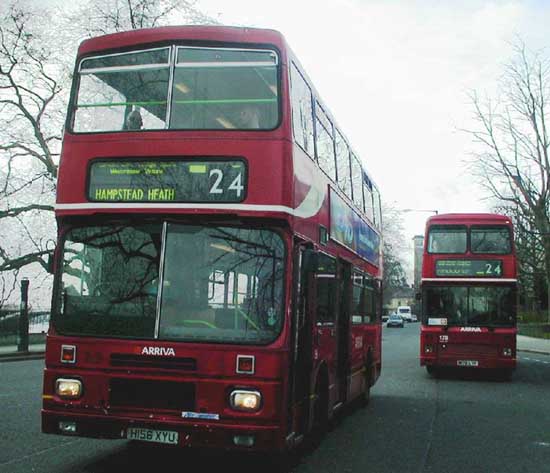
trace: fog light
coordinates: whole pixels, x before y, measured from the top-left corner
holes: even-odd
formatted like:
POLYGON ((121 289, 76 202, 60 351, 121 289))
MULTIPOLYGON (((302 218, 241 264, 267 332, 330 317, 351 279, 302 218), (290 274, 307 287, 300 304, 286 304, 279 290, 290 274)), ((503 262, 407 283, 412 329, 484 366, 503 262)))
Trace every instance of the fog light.
POLYGON ((252 447, 253 446, 255 441, 254 436, 248 435, 236 435, 233 437, 233 441, 236 446, 252 447))
POLYGON ((252 412, 258 411, 260 409, 261 399, 261 394, 257 391, 240 390, 236 390, 231 393, 230 398, 230 404, 233 409, 241 411, 252 412))
POLYGON ((79 398, 82 394, 82 384, 80 380, 74 379, 67 379, 61 378, 56 380, 55 389, 56 394, 60 397, 66 399, 75 399, 79 398))
POLYGON ((512 349, 510 348, 504 348, 503 351, 503 356, 512 356, 512 349))
POLYGON ((61 421, 58 423, 58 427, 61 433, 66 434, 76 434, 76 422, 61 421))
POLYGON ((433 353, 434 351, 434 350, 432 345, 425 345, 425 353, 430 354, 428 353, 433 353))

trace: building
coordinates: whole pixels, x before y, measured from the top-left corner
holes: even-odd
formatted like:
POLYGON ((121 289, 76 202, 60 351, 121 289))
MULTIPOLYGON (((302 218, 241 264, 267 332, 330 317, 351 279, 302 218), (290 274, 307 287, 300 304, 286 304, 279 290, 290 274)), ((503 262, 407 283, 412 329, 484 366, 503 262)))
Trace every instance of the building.
POLYGON ((414 247, 414 277, 413 288, 418 292, 420 288, 422 269, 422 265, 423 245, 424 239, 423 235, 416 235, 413 237, 414 247))
POLYGON ((415 300, 415 292, 413 288, 408 286, 406 287, 402 287, 398 289, 395 289, 390 299, 384 304, 383 309, 383 314, 390 314, 396 312, 399 306, 409 306, 413 307, 415 300))

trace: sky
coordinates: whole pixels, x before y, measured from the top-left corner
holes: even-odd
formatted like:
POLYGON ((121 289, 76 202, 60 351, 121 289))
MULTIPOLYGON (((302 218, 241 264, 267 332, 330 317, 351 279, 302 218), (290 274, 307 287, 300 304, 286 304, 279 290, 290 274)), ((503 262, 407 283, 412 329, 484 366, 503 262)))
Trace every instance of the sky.
MULTIPOLYGON (((473 107, 467 95, 473 90, 496 98, 499 78, 513 54, 513 44, 520 38, 529 49, 538 51, 548 46, 548 26, 550 22, 550 0, 324 0, 196 0, 195 6, 224 24, 276 29, 282 33, 298 57, 332 115, 381 191, 382 201, 403 211, 406 244, 405 255, 408 275, 412 275, 413 246, 411 237, 423 233, 425 220, 435 212, 491 212, 491 202, 470 173, 467 165, 474 147, 471 136, 463 130, 473 128, 473 107)), ((63 0, 29 0, 39 5, 66 4, 63 0)))
POLYGON ((274 2, 255 0, 199 0, 195 6, 224 23, 277 29, 282 33, 300 60, 321 96, 379 188, 384 202, 400 209, 411 209, 403 214, 408 245, 407 260, 409 276, 412 270, 412 236, 423 233, 425 221, 434 212, 491 212, 491 203, 466 166, 473 149, 472 137, 462 130, 472 128, 473 107, 467 95, 473 90, 496 97, 499 78, 513 54, 513 44, 519 37, 532 51, 548 47, 548 25, 550 21, 550 1, 416 0, 278 0, 274 2))

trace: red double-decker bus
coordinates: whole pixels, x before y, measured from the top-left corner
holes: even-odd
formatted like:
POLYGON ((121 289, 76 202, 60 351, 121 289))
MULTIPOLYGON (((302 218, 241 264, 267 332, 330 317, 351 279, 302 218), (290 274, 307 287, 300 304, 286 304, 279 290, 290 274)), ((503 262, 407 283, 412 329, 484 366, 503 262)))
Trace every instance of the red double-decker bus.
POLYGON ((189 446, 284 452, 320 432, 341 407, 355 400, 367 401, 381 370, 381 271, 380 200, 377 188, 280 33, 270 30, 208 26, 147 29, 87 39, 79 47, 59 170, 56 210, 58 229, 51 324, 47 339, 43 391, 42 429, 44 433, 135 440, 189 446))
POLYGON ((422 268, 422 317, 420 355, 420 364, 426 367, 429 373, 437 374, 439 369, 447 367, 464 367, 498 370, 506 377, 510 377, 516 366, 517 267, 513 235, 513 226, 510 217, 494 214, 446 214, 430 217, 426 223, 422 268))

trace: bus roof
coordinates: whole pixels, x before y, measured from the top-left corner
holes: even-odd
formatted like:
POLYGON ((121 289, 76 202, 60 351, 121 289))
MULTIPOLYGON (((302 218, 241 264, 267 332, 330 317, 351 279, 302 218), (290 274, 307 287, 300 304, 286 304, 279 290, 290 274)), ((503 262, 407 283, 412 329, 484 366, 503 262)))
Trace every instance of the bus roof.
POLYGON ((440 214, 429 217, 426 225, 445 224, 507 224, 511 223, 511 218, 505 215, 490 213, 450 213, 446 214, 440 214))
POLYGON ((140 44, 147 44, 180 40, 203 41, 215 41, 233 43, 250 43, 263 44, 268 43, 283 47, 285 41, 281 33, 275 30, 244 27, 218 26, 209 25, 207 26, 172 26, 140 29, 104 35, 84 40, 79 47, 78 54, 82 55, 98 51, 128 47, 140 44))

